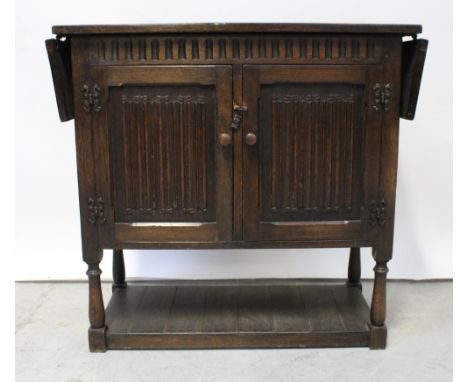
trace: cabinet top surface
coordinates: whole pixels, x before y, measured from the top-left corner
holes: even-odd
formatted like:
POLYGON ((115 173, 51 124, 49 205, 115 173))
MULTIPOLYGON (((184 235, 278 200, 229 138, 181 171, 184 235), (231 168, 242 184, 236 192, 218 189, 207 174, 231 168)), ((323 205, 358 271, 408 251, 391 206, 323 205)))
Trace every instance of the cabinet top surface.
POLYGON ((200 23, 198 24, 140 24, 118 25, 61 25, 52 27, 52 33, 60 35, 113 34, 163 33, 327 33, 370 34, 385 34, 410 35, 422 33, 422 25, 392 24, 353 24, 311 23, 200 23))

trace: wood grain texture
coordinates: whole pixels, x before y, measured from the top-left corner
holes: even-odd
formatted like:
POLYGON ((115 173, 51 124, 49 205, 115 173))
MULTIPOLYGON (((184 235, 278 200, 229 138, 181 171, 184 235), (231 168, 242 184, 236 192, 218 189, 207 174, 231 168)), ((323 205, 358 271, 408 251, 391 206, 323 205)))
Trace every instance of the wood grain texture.
MULTIPOLYGON (((75 141, 79 196, 82 248, 83 260, 89 264, 94 263, 99 263, 102 258, 102 251, 99 246, 98 226, 89 224, 88 207, 89 197, 96 198, 96 176, 95 178, 96 165, 93 144, 94 136, 93 121, 89 114, 85 113, 82 106, 80 90, 74 87, 73 93, 75 124, 75 141)), ((72 54, 72 83, 84 83, 89 76, 89 68, 83 63, 84 58, 82 54, 72 54)), ((71 41, 71 48, 72 52, 79 52, 83 50, 82 41, 71 41)))
POLYGON ((338 66, 246 65, 244 69, 246 103, 252 105, 244 121, 244 134, 253 133, 258 136, 259 144, 244 148, 244 184, 249 184, 250 188, 244 188, 244 238, 251 241, 287 238, 291 240, 306 240, 310 238, 331 239, 339 235, 341 239, 355 237, 362 232, 367 219, 363 215, 367 189, 378 177, 378 167, 369 166, 369 158, 373 155, 377 156, 381 144, 374 135, 368 139, 364 136, 371 130, 378 130, 380 116, 366 107, 375 74, 371 66, 367 67, 338 66))
POLYGON ((125 288, 127 284, 126 282, 125 265, 123 250, 118 249, 113 251, 113 282, 112 289, 119 288, 125 288))
POLYGON ((48 55, 54 86, 56 100, 60 118, 62 122, 70 120, 74 118, 73 91, 71 59, 71 49, 69 39, 63 41, 55 39, 49 39, 45 42, 48 55))
POLYGON ((361 255, 360 248, 353 248, 353 246, 350 250, 348 266, 348 280, 347 285, 352 286, 359 287, 362 291, 361 278, 361 255))
POLYGON ((158 35, 102 36, 89 36, 85 38, 87 46, 87 60, 94 65, 123 65, 134 64, 157 65, 177 64, 181 65, 194 64, 222 64, 265 63, 269 61, 277 63, 324 64, 375 64, 381 62, 383 58, 382 42, 386 37, 370 35, 313 35, 307 34, 299 35, 295 34, 288 36, 278 34, 272 35, 253 36, 248 34, 244 35, 219 35, 158 35))
MULTIPOLYGON (((392 107, 390 110, 381 114, 382 118, 380 142, 379 169, 379 196, 376 200, 385 199, 385 225, 379 231, 380 238, 377 245, 374 246, 374 254, 376 261, 387 261, 392 258, 393 248, 393 240, 395 213, 396 190, 398 163, 399 129, 399 107, 392 107)), ((383 83, 388 83, 392 84, 392 101, 393 105, 400 105, 401 66, 402 58, 401 43, 397 41, 388 40, 385 49, 389 52, 393 52, 388 58, 383 68, 383 83)), ((374 186, 378 182, 373 182, 374 186)))
POLYGON ((200 23, 198 24, 160 24, 120 25, 57 25, 52 27, 52 33, 61 35, 72 34, 111 34, 130 33, 134 34, 141 33, 239 33, 253 32, 268 33, 274 32, 285 33, 305 32, 310 33, 368 33, 410 35, 422 33, 422 25, 394 24, 343 24, 321 23, 207 23, 200 23))
POLYGON ((250 241, 202 241, 198 237, 190 239, 182 233, 180 238, 173 238, 178 234, 167 230, 170 234, 167 240, 155 239, 155 234, 150 232, 142 234, 136 233, 137 227, 134 232, 128 232, 128 228, 117 230, 119 234, 116 238, 115 242, 108 248, 137 249, 246 249, 263 248, 267 249, 290 248, 347 248, 359 246, 362 247, 369 247, 373 245, 373 239, 369 238, 365 239, 340 239, 342 240, 332 239, 298 240, 272 240, 250 241))
POLYGON ((121 87, 111 91, 111 102, 114 112, 112 116, 112 128, 114 144, 113 148, 116 161, 114 165, 114 178, 119 184, 116 188, 116 220, 123 221, 214 221, 216 209, 215 202, 216 183, 208 174, 214 172, 215 100, 215 92, 213 87, 209 88, 191 86, 183 87, 134 87, 121 87))
POLYGON ((178 67, 166 66, 155 69, 147 67, 109 67, 104 69, 93 67, 101 79, 102 96, 109 100, 100 112, 93 117, 99 121, 94 145, 107 148, 103 151, 96 147, 98 192, 105 196, 105 200, 113 200, 105 211, 108 223, 100 226, 102 244, 108 246, 117 241, 180 240, 228 240, 232 235, 232 145, 224 146, 218 144, 218 136, 230 133, 232 93, 232 72, 230 67, 220 65, 215 68, 206 66, 178 67), (124 222, 131 225, 118 226, 124 222))
POLYGON ((414 119, 415 115, 425 60, 428 46, 428 40, 422 39, 418 39, 404 42, 402 46, 402 75, 400 109, 400 117, 405 119, 412 120, 414 119))
POLYGON ((371 321, 372 325, 377 326, 382 326, 385 324, 386 310, 386 279, 388 271, 387 262, 385 261, 379 261, 374 268, 375 277, 374 278, 374 287, 372 299, 371 310, 371 321))
MULTIPOLYGON (((243 234, 243 151, 243 143, 242 128, 241 128, 233 132, 233 139, 234 143, 233 154, 234 155, 233 160, 233 240, 237 241, 242 240, 243 234)), ((233 66, 233 99, 234 105, 243 105, 243 66, 237 64, 233 66)))
POLYGON ((352 86, 327 84, 321 85, 291 85, 279 84, 262 87, 260 98, 260 115, 265 116, 260 120, 262 135, 262 182, 260 186, 262 191, 262 209, 260 217, 262 221, 321 220, 359 220, 361 203, 359 189, 361 182, 362 111, 364 99, 362 86, 352 86))
POLYGON ((119 289, 114 293, 107 309, 107 342, 109 348, 189 348, 222 347, 271 347, 284 346, 286 338, 289 346, 313 347, 328 346, 368 346, 370 333, 368 323, 369 309, 358 289, 335 285, 322 285, 303 280, 275 281, 245 281, 240 280, 229 282, 182 281, 165 284, 130 285, 125 289, 119 289))

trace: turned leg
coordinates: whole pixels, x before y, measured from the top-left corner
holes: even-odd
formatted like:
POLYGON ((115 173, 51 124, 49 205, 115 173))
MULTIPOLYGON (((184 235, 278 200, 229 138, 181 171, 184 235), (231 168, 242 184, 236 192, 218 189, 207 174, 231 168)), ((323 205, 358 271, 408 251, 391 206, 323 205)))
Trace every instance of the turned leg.
POLYGON ((113 250, 113 284, 112 289, 114 292, 115 288, 124 288, 128 285, 125 280, 126 276, 125 275, 125 266, 124 261, 123 250, 113 250))
POLYGON ((387 261, 377 261, 374 270, 375 274, 370 316, 371 322, 371 326, 370 349, 384 349, 386 346, 386 335, 387 333, 385 324, 386 306, 386 279, 388 270, 387 265, 387 261))
POLYGON ((348 278, 347 285, 351 287, 359 287, 362 291, 361 276, 361 267, 360 248, 351 248, 350 251, 348 269, 348 278))
POLYGON ((100 277, 101 271, 99 267, 99 263, 89 263, 87 273, 89 281, 89 319, 90 323, 89 334, 89 347, 91 352, 102 352, 106 350, 105 337, 105 312, 101 287, 101 282, 100 277))

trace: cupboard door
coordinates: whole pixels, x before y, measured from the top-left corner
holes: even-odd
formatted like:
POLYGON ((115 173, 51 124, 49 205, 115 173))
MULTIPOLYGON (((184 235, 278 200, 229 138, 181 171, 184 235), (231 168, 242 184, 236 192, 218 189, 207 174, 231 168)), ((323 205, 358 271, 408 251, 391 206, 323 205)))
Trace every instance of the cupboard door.
POLYGON ((373 109, 372 104, 375 96, 372 88, 379 78, 382 68, 367 66, 253 66, 244 66, 244 102, 248 107, 243 126, 245 139, 244 156, 244 239, 249 240, 298 240, 363 238, 366 212, 366 202, 378 187, 378 162, 381 113, 373 109))
POLYGON ((232 74, 229 66, 205 67, 168 67, 107 67, 102 70, 101 77, 105 85, 103 91, 108 103, 106 119, 101 125, 106 131, 109 162, 108 168, 103 167, 110 175, 107 184, 101 185, 111 201, 113 213, 109 224, 101 226, 107 241, 125 246, 125 243, 169 241, 223 241, 231 239, 232 223, 232 148, 230 144, 230 125, 232 105, 232 74))

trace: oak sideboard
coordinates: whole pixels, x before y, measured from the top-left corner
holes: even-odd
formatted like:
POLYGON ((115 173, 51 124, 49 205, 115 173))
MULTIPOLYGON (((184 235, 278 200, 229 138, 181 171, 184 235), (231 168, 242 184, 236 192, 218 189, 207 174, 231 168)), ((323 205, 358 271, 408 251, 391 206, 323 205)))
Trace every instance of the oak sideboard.
POLYGON ((75 126, 83 259, 88 264, 89 290, 89 344, 91 352, 114 349, 367 346, 374 349, 385 348, 387 333, 385 321, 387 263, 392 256, 397 168, 399 118, 414 119, 428 40, 416 38, 422 31, 421 25, 307 24, 166 24, 158 25, 105 25, 53 26, 52 31, 57 37, 46 41, 61 121, 75 119, 75 126), (133 249, 223 249, 228 248, 350 248, 346 283, 318 282, 312 279, 231 280, 126 282, 123 251, 133 249), (371 247, 376 266, 373 293, 370 308, 362 296, 360 247, 371 247), (99 266, 105 249, 113 250, 113 294, 106 308, 103 301, 99 266))

